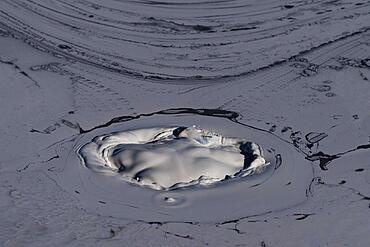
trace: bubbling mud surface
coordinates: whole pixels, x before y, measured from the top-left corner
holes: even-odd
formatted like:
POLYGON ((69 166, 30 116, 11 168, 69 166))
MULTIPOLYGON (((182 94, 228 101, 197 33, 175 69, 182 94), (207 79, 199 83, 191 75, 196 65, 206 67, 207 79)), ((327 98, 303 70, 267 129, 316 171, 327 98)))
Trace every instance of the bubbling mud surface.
POLYGON ((54 178, 63 188, 78 196, 81 206, 87 210, 111 217, 118 217, 149 222, 222 222, 286 209, 303 202, 307 197, 307 189, 312 180, 312 167, 307 164, 293 144, 283 141, 270 132, 240 122, 238 113, 217 109, 174 108, 160 111, 129 116, 120 116, 88 129, 80 129, 80 135, 74 139, 61 145, 57 154, 67 156, 63 170, 54 178))
POLYGON ((243 139, 232 137, 225 137, 213 131, 202 129, 195 126, 189 127, 180 127, 159 127, 139 129, 117 132, 96 137, 79 150, 79 154, 85 166, 97 172, 109 174, 114 173, 120 174, 124 180, 142 186, 157 190, 164 190, 180 188, 195 185, 210 185, 218 182, 262 172, 268 164, 264 158, 262 148, 257 144, 243 139))

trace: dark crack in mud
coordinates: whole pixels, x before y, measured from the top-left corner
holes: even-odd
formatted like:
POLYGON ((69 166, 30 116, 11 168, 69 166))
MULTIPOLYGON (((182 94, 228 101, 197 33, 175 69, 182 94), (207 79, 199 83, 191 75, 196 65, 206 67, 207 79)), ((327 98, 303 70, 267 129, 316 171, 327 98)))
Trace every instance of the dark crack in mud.
MULTIPOLYGON (((304 136, 308 143, 302 146, 301 137, 301 131, 291 132, 289 141, 272 132, 268 129, 264 129, 243 123, 240 119, 241 115, 234 111, 218 109, 210 109, 202 108, 198 109, 190 108, 173 108, 150 113, 146 113, 135 115, 119 116, 112 119, 105 123, 86 130, 78 125, 73 125, 74 127, 79 129, 79 133, 82 134, 88 133, 96 129, 105 128, 118 123, 122 123, 133 120, 156 115, 176 115, 189 114, 222 118, 224 118, 241 125, 255 130, 265 132, 272 135, 281 140, 294 146, 298 151, 304 155, 304 158, 310 161, 319 161, 319 165, 322 170, 327 170, 327 165, 332 161, 352 152, 363 149, 370 149, 370 144, 360 145, 353 149, 347 151, 332 155, 319 151, 313 154, 310 154, 305 151, 305 147, 310 149, 312 144, 317 144, 329 135, 325 133, 310 132, 304 136)), ((284 127, 281 132, 283 133, 292 129, 289 127, 284 127)), ((278 164, 281 164, 281 156, 277 156, 278 164)))
POLYGON ((318 152, 314 154, 306 156, 305 158, 308 160, 313 161, 319 161, 319 165, 322 170, 328 170, 327 166, 334 160, 339 158, 350 153, 360 150, 370 149, 370 144, 363 144, 365 145, 360 145, 355 148, 349 150, 344 152, 342 152, 335 154, 332 155, 324 153, 321 151, 318 152))
MULTIPOLYGON (((350 29, 340 23, 347 21, 354 22, 368 14, 363 5, 340 3, 330 6, 324 3, 308 2, 296 5, 288 4, 282 5, 278 2, 269 3, 264 7, 256 3, 246 4, 233 4, 229 1, 225 1, 178 4, 163 2, 123 2, 118 6, 111 0, 101 4, 91 4, 85 1, 76 2, 67 0, 57 4, 55 0, 45 3, 35 1, 18 0, 14 1, 4 1, 3 5, 10 11, 0 11, 2 35, 19 39, 41 51, 50 53, 57 57, 65 58, 69 61, 82 63, 127 76, 153 81, 178 84, 183 83, 224 82, 230 79, 242 77, 254 72, 261 71, 286 62, 315 49, 352 36, 361 34, 370 29, 367 25, 357 25, 350 29), (318 29, 323 21, 337 34, 326 37, 325 33, 321 33, 322 38, 312 39, 304 35, 307 31, 318 29), (322 5, 329 10, 318 14, 315 5, 322 5), (272 45, 278 42, 282 52, 275 53, 272 45), (256 48, 260 41, 266 47, 261 51, 256 48), (126 47, 134 52, 125 54, 121 47, 126 47), (109 42, 110 46, 100 45, 100 39, 109 42), (152 10, 148 13, 140 12, 141 7, 152 10), (107 15, 108 12, 118 14, 120 18, 107 15), (292 16, 292 8, 299 14, 292 16), (199 8, 205 9, 204 13, 198 13, 199 8), (349 19, 348 12, 356 14, 349 19), (214 14, 205 14, 209 9, 214 14), (229 50, 226 57, 223 49, 229 50), (176 12, 177 16, 172 16, 172 11, 176 12), (259 21, 251 21, 252 16, 259 21), (38 25, 45 22, 49 25, 38 25), (134 10, 132 6, 140 7, 134 10), (261 7, 267 9, 258 11, 261 7), (27 17, 33 20, 27 22, 27 17)), ((368 67, 368 59, 352 62, 344 58, 338 61, 345 65, 355 65, 359 67, 368 67)), ((317 74, 318 66, 312 65, 302 71, 301 76, 310 76, 317 74)))

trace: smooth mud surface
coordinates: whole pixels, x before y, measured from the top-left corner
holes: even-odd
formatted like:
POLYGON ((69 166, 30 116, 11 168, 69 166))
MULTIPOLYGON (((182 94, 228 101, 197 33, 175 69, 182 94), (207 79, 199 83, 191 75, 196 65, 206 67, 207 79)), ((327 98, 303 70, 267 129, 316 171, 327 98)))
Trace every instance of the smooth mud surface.
MULTIPOLYGON (((93 130, 79 137, 74 141, 75 147, 58 179, 65 189, 79 188, 87 197, 81 197, 86 207, 100 212, 100 214, 154 222, 179 222, 183 221, 202 222, 223 221, 284 208, 305 200, 305 190, 311 180, 312 172, 310 166, 295 164, 300 159, 293 146, 275 140, 272 134, 260 130, 250 129, 223 116, 220 111, 216 116, 199 115, 195 112, 213 111, 209 110, 188 109, 188 113, 184 113, 184 109, 167 110, 167 116, 155 113, 136 119, 93 130), (279 201, 275 201, 276 195, 286 199, 279 201), (150 127, 165 124, 173 127, 150 127), (248 140, 260 140, 258 145, 248 140), (285 186, 289 183, 295 183, 294 187, 285 186), (108 202, 101 208, 101 201, 108 202), (223 203, 226 198, 230 203, 223 203), (180 124, 190 127, 178 126, 180 124)), ((58 149, 63 149, 64 144, 58 149)))
POLYGON ((210 185, 216 182, 237 176, 242 177, 257 172, 262 172, 263 168, 268 165, 263 157, 262 148, 256 144, 245 140, 229 137, 224 137, 215 132, 194 127, 161 127, 123 131, 96 137, 90 142, 84 145, 78 152, 87 168, 103 173, 118 173, 129 182, 159 190, 170 189, 189 186, 194 183, 199 184, 210 185))
POLYGON ((1 0, 0 5, 0 127, 1 142, 0 163, 0 246, 259 246, 263 247, 312 246, 347 246, 362 247, 368 245, 370 182, 370 3, 366 1, 337 0, 313 1, 167 0, 163 1, 71 0, 1 0))

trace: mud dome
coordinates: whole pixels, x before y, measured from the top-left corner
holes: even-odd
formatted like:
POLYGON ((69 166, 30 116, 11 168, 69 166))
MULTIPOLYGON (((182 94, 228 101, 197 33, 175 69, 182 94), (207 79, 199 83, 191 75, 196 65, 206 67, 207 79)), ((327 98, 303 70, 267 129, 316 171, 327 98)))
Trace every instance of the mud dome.
POLYGON ((312 178, 312 169, 303 162, 298 162, 301 157, 291 145, 276 138, 272 133, 245 126, 237 121, 238 114, 229 111, 181 108, 142 114, 130 117, 121 116, 93 128, 82 130, 83 134, 68 142, 64 142, 58 149, 58 154, 66 156, 63 169, 54 179, 67 191, 78 196, 81 206, 92 212, 106 216, 150 222, 222 222, 252 215, 281 210, 306 200, 306 189, 312 178))
POLYGON ((208 186, 218 182, 238 177, 242 177, 263 171, 264 167, 268 164, 263 157, 263 151, 259 145, 239 138, 225 137, 213 131, 193 127, 166 127, 138 129, 112 133, 95 137, 92 141, 83 146, 78 152, 85 166, 97 172, 109 174, 113 173, 120 174, 124 180, 142 186, 157 190, 166 190, 195 185, 201 185, 208 186))

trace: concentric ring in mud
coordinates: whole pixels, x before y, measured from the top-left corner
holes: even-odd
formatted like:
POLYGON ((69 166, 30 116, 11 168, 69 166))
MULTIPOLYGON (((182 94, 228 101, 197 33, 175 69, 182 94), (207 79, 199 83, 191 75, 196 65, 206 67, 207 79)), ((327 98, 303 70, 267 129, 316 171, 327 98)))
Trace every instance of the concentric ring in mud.
MULTIPOLYGON (((103 215, 150 222, 222 222, 289 208, 306 200, 306 191, 312 179, 312 171, 307 160, 305 162, 294 147, 269 133, 243 124, 236 120, 237 113, 230 115, 230 112, 218 110, 212 116, 211 111, 190 109, 173 109, 156 113, 139 115, 132 117, 120 117, 86 131, 81 130, 81 134, 72 146, 66 146, 61 149, 70 154, 63 171, 56 178, 59 184, 72 193, 79 199, 83 208, 103 215), (164 151, 178 141, 185 142, 178 145, 196 144, 200 146, 221 143, 222 137, 242 143, 258 143, 258 147, 262 147, 261 157, 265 160, 264 164, 260 163, 263 172, 252 170, 239 177, 240 171, 247 171, 253 161, 249 161, 249 165, 230 170, 226 169, 218 179, 207 184, 198 179, 196 182, 176 180, 167 180, 168 184, 159 184, 166 176, 154 176, 151 171, 141 177, 146 183, 135 180, 135 176, 144 170, 139 170, 130 174, 121 173, 131 165, 126 162, 134 156, 132 150, 139 150, 139 156, 154 147, 157 153, 160 145, 164 145, 164 151), (126 145, 114 145, 113 149, 103 149, 97 144, 104 139, 107 143, 115 138, 121 142, 117 135, 125 135, 126 145), (111 163, 112 167, 105 167, 99 158, 106 157, 111 161, 115 149, 120 158, 118 163, 111 163), (211 130, 215 140, 204 140, 205 130, 211 130), (138 144, 128 144, 127 139, 132 134, 136 135, 135 139, 138 144), (161 133, 152 144, 149 140, 155 133, 161 133), (178 126, 199 126, 195 129, 178 127, 178 126), (120 170, 120 162, 128 167, 120 170), (94 149, 95 156, 86 155, 94 149), (150 135, 144 135, 141 131, 146 131, 150 135), (140 141, 138 137, 147 136, 140 141), (153 126, 158 127, 153 133, 153 126), (201 135, 196 135, 199 128, 201 135), (238 137, 229 139, 226 137, 238 137)), ((245 156, 241 153, 239 144, 220 148, 229 148, 239 160, 238 164, 245 162, 245 156)), ((147 161, 153 159, 151 151, 147 161)), ((174 174, 173 171, 166 171, 167 175, 174 174)), ((155 160, 161 156, 154 153, 155 160)))
POLYGON ((304 52, 332 41, 361 32, 368 27, 368 3, 360 5, 354 1, 339 2, 332 5, 321 1, 307 1, 290 4, 280 1, 253 1, 233 0, 211 1, 150 1, 144 0, 126 1, 108 0, 102 1, 78 0, 55 0, 41 1, 19 0, 2 0, 0 4, 0 35, 17 37, 37 49, 71 61, 90 65, 103 70, 116 73, 132 78, 138 78, 162 83, 185 84, 222 83, 288 60, 304 52), (319 32, 324 21, 328 32, 319 32), (309 33, 315 34, 315 38, 310 37, 309 33))

